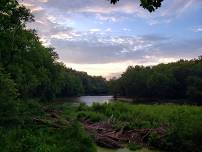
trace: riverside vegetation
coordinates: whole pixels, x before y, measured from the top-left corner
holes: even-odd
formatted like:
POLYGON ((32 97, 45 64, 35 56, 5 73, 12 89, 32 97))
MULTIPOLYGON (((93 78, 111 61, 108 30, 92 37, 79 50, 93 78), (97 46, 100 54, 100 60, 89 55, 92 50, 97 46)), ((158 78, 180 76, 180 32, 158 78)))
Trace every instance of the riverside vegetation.
POLYGON ((99 105, 95 104, 91 107, 82 104, 77 106, 66 103, 62 104, 54 104, 49 101, 58 98, 85 95, 101 95, 111 93, 122 96, 136 98, 157 99, 163 97, 163 98, 180 99, 180 98, 191 99, 200 103, 202 95, 202 61, 201 57, 188 61, 182 60, 175 63, 163 64, 153 67, 129 67, 120 79, 108 81, 101 77, 94 77, 87 75, 87 73, 75 71, 66 67, 63 63, 58 62, 58 56, 53 48, 48 48, 42 45, 35 30, 26 29, 26 23, 34 21, 34 18, 30 11, 20 4, 15 0, 1 0, 0 5, 0 151, 7 152, 96 152, 94 141, 105 146, 106 140, 109 140, 118 146, 127 146, 131 149, 135 150, 143 146, 169 151, 202 151, 201 141, 202 139, 202 112, 200 106, 164 104, 166 105, 131 105, 127 103, 115 103, 99 105), (100 132, 105 136, 100 140, 100 132), (93 132, 88 131, 90 126, 93 132), (94 128, 98 126, 98 131, 94 128))
POLYGON ((177 105, 173 104, 147 105, 140 104, 132 105, 130 103, 114 102, 107 104, 94 104, 90 107, 84 104, 74 105, 67 103, 39 103, 35 101, 19 102, 21 101, 15 103, 15 111, 4 113, 0 116, 6 118, 1 120, 0 134, 1 138, 0 147, 1 151, 10 152, 10 151, 15 152, 28 151, 33 152, 37 151, 42 152, 48 151, 53 152, 58 152, 69 151, 78 152, 82 151, 89 152, 96 152, 95 142, 99 145, 104 146, 115 145, 115 149, 117 145, 121 147, 125 146, 132 150, 137 150, 145 147, 166 151, 171 151, 200 152, 202 148, 201 142, 202 136, 202 107, 192 105, 177 105), (111 143, 106 144, 106 140, 111 143))

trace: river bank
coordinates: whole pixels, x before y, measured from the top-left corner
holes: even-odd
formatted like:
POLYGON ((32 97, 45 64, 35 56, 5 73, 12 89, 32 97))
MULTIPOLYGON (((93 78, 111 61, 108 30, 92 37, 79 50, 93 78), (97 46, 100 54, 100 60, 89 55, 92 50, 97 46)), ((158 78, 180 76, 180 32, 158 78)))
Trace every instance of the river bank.
MULTIPOLYGON (((86 129, 90 133, 94 132, 94 137, 97 137, 99 140, 99 134, 101 134, 103 139, 97 143, 108 146, 102 143, 109 143, 110 139, 113 142, 118 140, 122 141, 122 137, 126 137, 125 140, 126 140, 125 144, 128 144, 128 147, 135 149, 141 147, 145 147, 155 148, 166 151, 202 151, 202 146, 199 142, 202 138, 201 134, 202 132, 202 107, 198 106, 190 105, 179 105, 171 104, 155 105, 133 104, 120 102, 116 101, 108 104, 93 104, 92 108, 81 104, 78 108, 77 118, 82 122, 90 122, 90 127, 86 129), (106 137, 110 137, 109 141, 106 137)), ((111 144, 116 146, 116 143, 111 144)))
MULTIPOLYGON (((202 148, 201 142, 202 138, 202 107, 190 105, 178 105, 172 104, 154 105, 134 104, 119 102, 111 102, 103 104, 94 103, 92 106, 88 106, 83 103, 73 104, 71 102, 55 103, 39 103, 35 101, 24 101, 16 104, 18 111, 17 115, 11 117, 7 122, 2 122, 5 120, 1 118, 0 137, 0 148, 2 151, 9 152, 11 151, 20 152, 24 150, 32 152, 36 152, 39 148, 41 151, 60 152, 66 151, 69 152, 77 152, 81 151, 90 152, 96 152, 96 148, 95 143, 99 144, 96 139, 101 134, 105 137, 109 137, 112 139, 120 139, 120 145, 121 149, 108 149, 108 151, 117 152, 122 152, 119 150, 125 150, 127 152, 129 149, 134 151, 141 150, 145 151, 145 147, 148 149, 157 149, 160 151, 169 151, 200 152, 202 148), (159 127, 163 127, 163 134, 158 134, 159 127), (99 124, 107 124, 107 127, 99 124), (124 136, 126 140, 122 141, 124 136)), ((102 152, 103 148, 97 148, 97 152, 102 152)), ((106 140, 100 139, 101 143, 106 140)))
MULTIPOLYGON (((90 106, 88 106, 82 102, 83 103, 72 106, 68 103, 63 103, 65 104, 59 106, 62 110, 64 115, 69 119, 73 119, 77 120, 81 122, 85 129, 93 138, 94 142, 103 146, 110 147, 102 143, 108 143, 108 145, 115 144, 116 146, 110 148, 117 148, 117 140, 121 139, 125 140, 124 145, 129 144, 134 149, 141 147, 145 147, 156 148, 161 150, 176 151, 200 151, 202 147, 200 143, 197 142, 202 138, 200 135, 202 132, 202 107, 198 106, 190 105, 178 105, 170 103, 168 104, 133 104, 122 102, 116 100, 108 103, 98 102, 98 101, 90 106), (123 139, 128 131, 130 133, 127 139, 123 139), (105 138, 100 139, 100 134, 105 138), (131 135, 135 137, 132 140, 131 135), (101 125, 99 124, 108 124, 106 125, 101 125)), ((57 106, 52 106, 57 109, 57 106)))

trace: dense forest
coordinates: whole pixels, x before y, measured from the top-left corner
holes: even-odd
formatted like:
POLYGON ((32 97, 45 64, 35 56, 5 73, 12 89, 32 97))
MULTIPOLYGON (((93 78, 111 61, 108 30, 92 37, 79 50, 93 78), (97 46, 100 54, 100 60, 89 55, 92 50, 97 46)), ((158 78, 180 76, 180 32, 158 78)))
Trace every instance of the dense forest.
POLYGON ((189 99, 198 100, 202 99, 202 57, 198 57, 197 59, 187 60, 180 60, 176 62, 167 64, 161 64, 154 66, 146 66, 148 67, 140 66, 129 66, 126 71, 122 74, 120 78, 116 80, 116 79, 112 80, 109 82, 113 93, 118 96, 122 96, 135 98, 164 99, 189 99))
POLYGON ((87 75, 87 73, 74 71, 74 70, 66 68, 65 64, 57 62, 58 56, 54 49, 43 46, 35 30, 26 29, 26 23, 34 21, 34 18, 28 9, 23 6, 19 5, 18 1, 6 0, 2 0, 0 6, 0 11, 1 15, 0 20, 0 73, 1 77, 0 82, 1 84, 0 93, 6 96, 10 96, 9 91, 5 93, 5 85, 12 92, 17 92, 18 97, 26 99, 29 98, 38 98, 44 100, 48 100, 52 99, 56 97, 63 97, 84 95, 88 95, 107 94, 107 87, 106 80, 101 77, 95 77, 87 75))

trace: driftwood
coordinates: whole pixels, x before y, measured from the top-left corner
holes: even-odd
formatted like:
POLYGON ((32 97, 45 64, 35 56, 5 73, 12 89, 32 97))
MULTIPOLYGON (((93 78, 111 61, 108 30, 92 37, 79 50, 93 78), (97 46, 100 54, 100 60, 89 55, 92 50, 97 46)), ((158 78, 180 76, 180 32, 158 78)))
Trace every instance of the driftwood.
POLYGON ((147 145, 148 139, 149 136, 153 133, 157 134, 160 137, 158 138, 162 138, 166 134, 167 126, 163 125, 157 128, 147 129, 142 129, 124 130, 124 128, 123 128, 119 130, 115 130, 110 123, 111 122, 103 122, 93 123, 89 121, 88 121, 83 122, 83 123, 86 130, 88 132, 94 136, 95 137, 95 141, 98 145, 109 148, 118 148, 122 147, 123 144, 127 142, 133 142, 142 145, 147 145))
POLYGON ((121 143, 115 140, 105 136, 99 135, 97 135, 96 138, 96 143, 101 146, 103 147, 112 148, 121 148, 122 147, 121 143))
MULTIPOLYGON (((143 146, 148 145, 148 137, 153 133, 157 134, 160 140, 162 138, 166 135, 167 127, 168 126, 162 125, 157 128, 151 128, 139 129, 127 130, 123 128, 119 130, 113 129, 111 121, 101 122, 94 123, 88 120, 86 120, 82 122, 84 125, 85 130, 89 133, 94 136, 95 141, 98 145, 109 148, 121 148, 123 144, 130 142, 134 142, 135 143, 143 146)), ((69 123, 69 122, 65 120, 61 121, 60 118, 60 112, 57 111, 52 109, 43 109, 46 113, 47 117, 43 119, 41 118, 33 118, 33 122, 34 122, 39 125, 47 125, 54 128, 58 129, 59 128, 66 128, 69 123)))

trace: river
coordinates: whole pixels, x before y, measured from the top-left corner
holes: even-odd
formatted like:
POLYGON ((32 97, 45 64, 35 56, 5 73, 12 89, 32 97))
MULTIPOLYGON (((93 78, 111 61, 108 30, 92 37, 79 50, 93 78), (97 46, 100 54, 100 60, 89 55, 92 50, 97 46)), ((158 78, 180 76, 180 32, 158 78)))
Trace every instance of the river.
POLYGON ((83 96, 79 97, 70 98, 67 100, 73 102, 78 103, 84 103, 89 106, 90 106, 94 103, 108 103, 112 101, 113 97, 114 96, 83 96))

